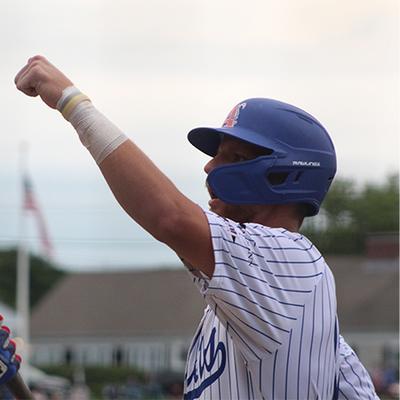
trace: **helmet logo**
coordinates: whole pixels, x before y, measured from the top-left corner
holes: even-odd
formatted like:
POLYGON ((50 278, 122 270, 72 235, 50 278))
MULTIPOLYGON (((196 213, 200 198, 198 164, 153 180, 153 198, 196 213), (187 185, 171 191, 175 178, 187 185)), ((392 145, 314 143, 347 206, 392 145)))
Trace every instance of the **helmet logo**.
POLYGON ((245 103, 241 103, 235 106, 228 115, 225 121, 224 122, 222 127, 231 128, 235 126, 237 124, 240 112, 240 111, 246 107, 246 103, 244 102, 245 103))

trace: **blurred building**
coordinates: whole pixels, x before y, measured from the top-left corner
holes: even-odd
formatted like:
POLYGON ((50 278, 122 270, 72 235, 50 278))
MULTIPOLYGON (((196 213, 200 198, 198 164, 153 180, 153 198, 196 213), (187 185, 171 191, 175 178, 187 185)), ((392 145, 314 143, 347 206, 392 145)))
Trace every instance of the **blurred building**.
POLYGON ((198 323, 202 315, 205 304, 202 297, 192 283, 189 274, 181 269, 143 271, 139 272, 83 273, 69 275, 45 297, 33 312, 31 324, 32 334, 32 363, 39 365, 73 364, 110 366, 135 365, 145 370, 154 371, 168 370, 181 372, 184 368, 187 350, 198 323))
MULTIPOLYGON (((153 372, 162 370, 183 371, 188 347, 202 315, 205 303, 183 267, 181 269, 107 273, 85 273, 69 275, 45 297, 33 312, 31 329, 33 346, 32 362, 37 365, 54 364, 104 365, 134 365, 153 372)), ((325 258, 336 276, 339 320, 341 333, 357 352, 364 363, 370 369, 398 363, 398 308, 399 300, 398 241, 391 236, 374 236, 369 238, 366 256, 338 256, 325 258)))
POLYGON ((370 369, 374 368, 389 367, 398 368, 399 352, 399 237, 397 233, 373 234, 367 238, 366 247, 366 256, 332 257, 326 258, 335 276, 337 289, 339 323, 341 332, 363 361, 370 369))

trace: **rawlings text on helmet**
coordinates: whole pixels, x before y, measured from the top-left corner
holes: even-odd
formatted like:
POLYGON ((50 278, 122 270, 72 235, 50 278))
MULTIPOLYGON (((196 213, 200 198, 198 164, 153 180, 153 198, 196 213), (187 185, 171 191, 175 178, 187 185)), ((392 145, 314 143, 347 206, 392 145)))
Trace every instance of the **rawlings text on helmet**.
POLYGON ((294 166, 305 166, 318 167, 320 166, 320 162, 316 161, 293 161, 292 164, 294 166))

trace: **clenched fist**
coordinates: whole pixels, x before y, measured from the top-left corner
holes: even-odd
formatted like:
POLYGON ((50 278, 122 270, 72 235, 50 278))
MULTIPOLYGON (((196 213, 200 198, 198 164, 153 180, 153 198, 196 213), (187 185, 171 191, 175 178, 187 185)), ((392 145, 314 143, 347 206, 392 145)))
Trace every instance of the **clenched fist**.
POLYGON ((35 97, 39 95, 48 106, 52 108, 56 108, 57 102, 61 95, 64 88, 74 85, 63 73, 54 66, 45 58, 42 56, 38 55, 29 59, 27 64, 19 71, 14 80, 18 89, 29 96, 35 97))

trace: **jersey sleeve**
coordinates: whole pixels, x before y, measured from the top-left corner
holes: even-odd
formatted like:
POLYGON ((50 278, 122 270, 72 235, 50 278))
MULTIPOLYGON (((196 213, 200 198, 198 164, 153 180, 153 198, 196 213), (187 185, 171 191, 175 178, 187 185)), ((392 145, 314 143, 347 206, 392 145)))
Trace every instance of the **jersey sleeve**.
POLYGON ((206 211, 211 233, 215 262, 215 270, 211 279, 198 274, 194 279, 206 301, 216 312, 221 321, 244 342, 251 342, 271 354, 291 335, 291 327, 298 321, 306 303, 315 299, 314 292, 324 272, 324 266, 319 253, 314 250, 306 251, 311 246, 308 241, 301 244, 294 242, 302 237, 297 233, 294 238, 279 230, 270 230, 260 225, 242 225, 206 211))
POLYGON ((339 374, 339 394, 338 399, 343 400, 359 400, 363 399, 374 400, 380 400, 376 393, 371 379, 368 373, 351 347, 347 344, 341 335, 339 338, 339 353, 340 357, 339 374))

